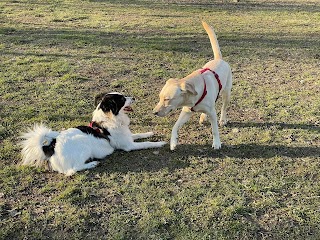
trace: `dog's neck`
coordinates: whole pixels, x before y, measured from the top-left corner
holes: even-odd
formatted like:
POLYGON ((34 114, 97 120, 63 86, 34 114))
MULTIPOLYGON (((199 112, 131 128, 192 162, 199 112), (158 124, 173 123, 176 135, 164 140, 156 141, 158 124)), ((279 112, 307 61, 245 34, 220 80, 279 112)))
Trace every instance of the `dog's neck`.
POLYGON ((105 113, 100 109, 96 109, 93 113, 92 121, 95 122, 99 123, 100 126, 109 130, 110 130, 124 126, 128 126, 130 124, 130 120, 128 116, 122 111, 119 112, 118 115, 115 115, 111 112, 105 113))

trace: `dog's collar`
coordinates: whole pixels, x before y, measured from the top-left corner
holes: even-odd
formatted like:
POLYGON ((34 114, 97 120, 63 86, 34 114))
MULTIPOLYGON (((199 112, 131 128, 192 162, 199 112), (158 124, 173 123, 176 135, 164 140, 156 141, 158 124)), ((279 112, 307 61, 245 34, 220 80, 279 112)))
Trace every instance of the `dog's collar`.
MULTIPOLYGON (((219 87, 219 91, 217 97, 215 101, 217 101, 219 94, 222 88, 221 80, 220 79, 218 74, 214 71, 208 68, 203 68, 205 69, 201 69, 200 72, 201 75, 207 71, 209 71, 213 73, 218 83, 219 87)), ((207 92, 205 79, 202 75, 202 77, 204 84, 204 88, 202 96, 200 98, 191 109, 191 111, 194 111, 194 107, 196 107, 205 97, 207 94, 207 92)))

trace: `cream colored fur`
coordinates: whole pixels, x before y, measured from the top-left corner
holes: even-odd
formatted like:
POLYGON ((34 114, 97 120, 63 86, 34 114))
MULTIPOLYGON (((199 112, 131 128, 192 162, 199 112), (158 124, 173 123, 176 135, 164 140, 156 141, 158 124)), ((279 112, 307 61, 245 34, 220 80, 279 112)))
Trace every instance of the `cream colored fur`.
MULTIPOLYGON (((160 100, 154 109, 154 112, 157 116, 164 117, 172 111, 178 108, 183 107, 179 117, 172 130, 170 145, 170 149, 173 150, 176 148, 178 140, 178 130, 188 121, 192 114, 191 107, 196 112, 201 112, 200 121, 201 124, 208 116, 212 126, 213 142, 212 146, 215 149, 221 149, 221 143, 219 135, 217 116, 215 106, 215 101, 219 92, 219 85, 214 75, 209 70, 202 74, 197 70, 182 79, 169 79, 159 94, 160 100), (203 93, 204 85, 203 78, 205 81, 207 89, 207 94, 203 100, 195 107, 196 102, 200 99, 203 93)), ((205 64, 202 68, 208 68, 216 72, 219 76, 222 86, 221 92, 222 98, 222 105, 220 121, 219 120, 220 125, 225 125, 227 122, 227 118, 226 114, 227 106, 230 101, 231 90, 232 86, 232 73, 229 64, 222 59, 222 56, 216 36, 213 29, 206 23, 201 22, 209 37, 214 55, 214 59, 205 64)))

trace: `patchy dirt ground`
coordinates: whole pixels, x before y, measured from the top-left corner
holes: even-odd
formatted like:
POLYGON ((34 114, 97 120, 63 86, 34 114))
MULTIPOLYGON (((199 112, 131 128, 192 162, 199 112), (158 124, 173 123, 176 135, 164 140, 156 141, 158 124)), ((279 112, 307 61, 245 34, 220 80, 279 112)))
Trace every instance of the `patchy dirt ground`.
POLYGON ((0 48, 1 55, 0 80, 0 239, 59 239, 63 238, 122 239, 319 239, 319 162, 320 150, 319 109, 320 9, 316 1, 159 1, 135 1, 27 1, 6 1, 1 3, 2 10, 0 48), (56 130, 88 123, 91 119, 94 95, 101 92, 117 90, 136 98, 131 127, 133 132, 153 131, 157 134, 150 140, 169 140, 172 127, 178 116, 179 110, 167 118, 157 118, 152 114, 160 89, 169 77, 181 77, 202 66, 213 57, 209 40, 201 25, 202 18, 215 27, 224 58, 232 66, 234 82, 229 114, 230 124, 219 130, 224 147, 219 151, 211 150, 211 131, 209 125, 198 126, 198 113, 180 130, 180 144, 175 152, 171 152, 168 146, 157 151, 147 150, 128 153, 118 151, 103 161, 99 167, 90 171, 81 172, 70 178, 44 170, 16 166, 20 159, 18 142, 20 133, 35 122, 44 122, 56 130))

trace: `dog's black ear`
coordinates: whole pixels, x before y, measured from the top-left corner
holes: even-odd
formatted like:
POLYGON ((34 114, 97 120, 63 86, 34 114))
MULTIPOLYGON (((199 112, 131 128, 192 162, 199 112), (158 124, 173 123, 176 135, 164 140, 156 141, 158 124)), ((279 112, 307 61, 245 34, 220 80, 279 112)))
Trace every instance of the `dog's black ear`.
POLYGON ((110 111, 115 115, 117 115, 120 109, 118 109, 116 102, 108 96, 106 96, 102 101, 100 107, 103 112, 110 112, 110 111))
POLYGON ((101 93, 95 96, 95 102, 94 100, 95 107, 101 102, 103 98, 107 93, 101 93))
POLYGON ((101 108, 103 112, 107 112, 111 111, 114 115, 118 115, 119 112, 124 105, 126 101, 125 97, 121 95, 115 94, 108 94, 104 96, 101 102, 100 107, 101 108))

